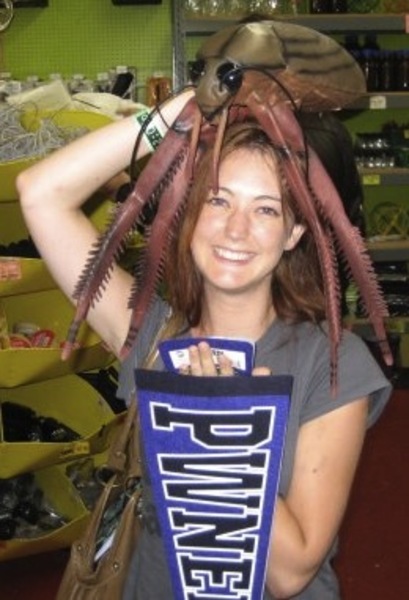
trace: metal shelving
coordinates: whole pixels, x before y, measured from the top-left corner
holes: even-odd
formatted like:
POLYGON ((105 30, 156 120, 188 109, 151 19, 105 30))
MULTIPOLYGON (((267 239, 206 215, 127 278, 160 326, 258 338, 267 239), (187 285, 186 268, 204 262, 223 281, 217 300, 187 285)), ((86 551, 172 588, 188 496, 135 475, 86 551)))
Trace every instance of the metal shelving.
POLYGON ((384 92, 380 91, 367 94, 353 103, 347 110, 375 110, 398 109, 409 109, 409 92, 384 92))
POLYGON ((378 262, 409 261, 409 240, 405 240, 376 241, 368 241, 367 244, 368 250, 374 262, 378 262))
MULTIPOLYGON (((405 34, 409 33, 409 14, 356 14, 349 13, 336 15, 331 14, 319 15, 304 14, 294 15, 271 15, 276 19, 284 19, 300 25, 310 27, 324 32, 333 33, 359 32, 375 31, 379 33, 400 33, 405 34)), ((224 27, 236 23, 241 16, 213 18, 191 18, 184 15, 183 3, 179 0, 172 0, 173 38, 174 42, 173 55, 173 83, 175 89, 180 89, 186 83, 185 36, 206 36, 216 32, 224 27)), ((407 108, 408 104, 400 105, 407 100, 395 95, 390 97, 390 108, 407 108)), ((357 103, 356 108, 372 108, 372 107, 357 103)))
MULTIPOLYGON (((409 15, 401 14, 348 14, 334 15, 333 14, 317 15, 272 15, 272 18, 281 19, 319 30, 333 33, 346 32, 356 32, 375 31, 387 33, 391 32, 398 33, 409 33, 409 15)), ((236 22, 240 18, 186 18, 184 29, 186 35, 208 35, 217 31, 223 27, 236 22)))
POLYGON ((364 186, 409 186, 409 169, 405 168, 387 168, 383 169, 369 168, 360 169, 361 180, 364 186))

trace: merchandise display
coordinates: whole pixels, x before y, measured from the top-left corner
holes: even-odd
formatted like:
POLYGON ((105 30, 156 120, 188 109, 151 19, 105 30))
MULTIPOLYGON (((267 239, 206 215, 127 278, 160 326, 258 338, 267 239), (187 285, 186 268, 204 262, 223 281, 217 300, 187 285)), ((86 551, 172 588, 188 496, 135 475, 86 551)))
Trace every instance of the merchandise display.
MULTIPOLYGON (((32 162, 90 130, 110 122, 110 117, 96 112, 63 110, 53 112, 3 103, 0 107, 1 132, 0 149, 0 177, 2 182, 0 194, 0 526, 0 561, 70 546, 88 520, 90 510, 102 487, 92 486, 84 499, 61 465, 86 460, 91 461, 105 451, 120 418, 118 414, 124 408, 117 403, 110 405, 112 389, 92 386, 98 374, 94 373, 87 379, 73 374, 103 369, 112 363, 113 357, 102 345, 98 337, 89 329, 75 352, 77 356, 68 364, 61 361, 61 348, 66 332, 67 322, 63 316, 70 314, 71 306, 55 285, 26 230, 20 214, 15 187, 15 176, 32 162), (91 503, 91 488, 94 496, 91 503)), ((111 203, 107 202, 92 216, 97 227, 106 222, 111 203)), ((49 95, 46 104, 50 107, 49 95)))

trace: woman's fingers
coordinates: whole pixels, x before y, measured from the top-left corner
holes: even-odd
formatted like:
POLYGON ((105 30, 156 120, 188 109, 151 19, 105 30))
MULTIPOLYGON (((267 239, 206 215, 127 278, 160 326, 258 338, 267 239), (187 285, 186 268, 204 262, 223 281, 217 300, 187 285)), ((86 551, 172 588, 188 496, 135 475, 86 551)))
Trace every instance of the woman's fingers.
POLYGON ((190 374, 196 376, 214 376, 218 375, 223 376, 230 376, 234 375, 234 370, 230 359, 221 353, 217 358, 217 364, 216 364, 214 355, 210 345, 206 342, 201 342, 197 345, 192 345, 189 349, 189 353, 190 365, 181 367, 179 370, 180 374, 190 374))
MULTIPOLYGON (((193 345, 189 347, 189 353, 190 365, 184 365, 179 369, 179 373, 183 375, 206 376, 232 376, 236 374, 231 361, 225 354, 219 354, 217 358, 217 364, 212 350, 210 346, 207 342, 201 342, 197 345, 193 345)), ((270 376, 272 373, 268 367, 255 367, 252 371, 252 376, 270 376)))
POLYGON ((272 375, 271 369, 270 369, 266 367, 255 367, 252 371, 252 375, 255 376, 268 376, 272 375))

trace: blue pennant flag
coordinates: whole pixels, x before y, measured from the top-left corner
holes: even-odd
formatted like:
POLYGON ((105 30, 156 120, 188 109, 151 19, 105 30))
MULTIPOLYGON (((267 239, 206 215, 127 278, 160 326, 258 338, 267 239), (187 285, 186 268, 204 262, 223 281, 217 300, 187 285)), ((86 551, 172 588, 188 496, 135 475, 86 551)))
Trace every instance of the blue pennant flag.
POLYGON ((172 579, 175 600, 260 600, 263 595, 270 536, 279 479, 292 385, 291 376, 245 377, 198 377, 146 370, 136 370, 136 378, 143 444, 172 579))

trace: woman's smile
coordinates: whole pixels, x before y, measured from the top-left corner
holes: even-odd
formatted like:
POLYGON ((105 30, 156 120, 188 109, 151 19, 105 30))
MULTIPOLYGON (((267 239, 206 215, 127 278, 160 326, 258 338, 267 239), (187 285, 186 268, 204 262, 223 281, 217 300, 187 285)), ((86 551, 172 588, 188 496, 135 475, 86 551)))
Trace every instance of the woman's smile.
POLYGON ((215 255, 219 258, 225 260, 229 262, 242 264, 247 262, 251 260, 256 254, 252 252, 233 250, 233 249, 217 246, 215 246, 214 249, 215 255))

